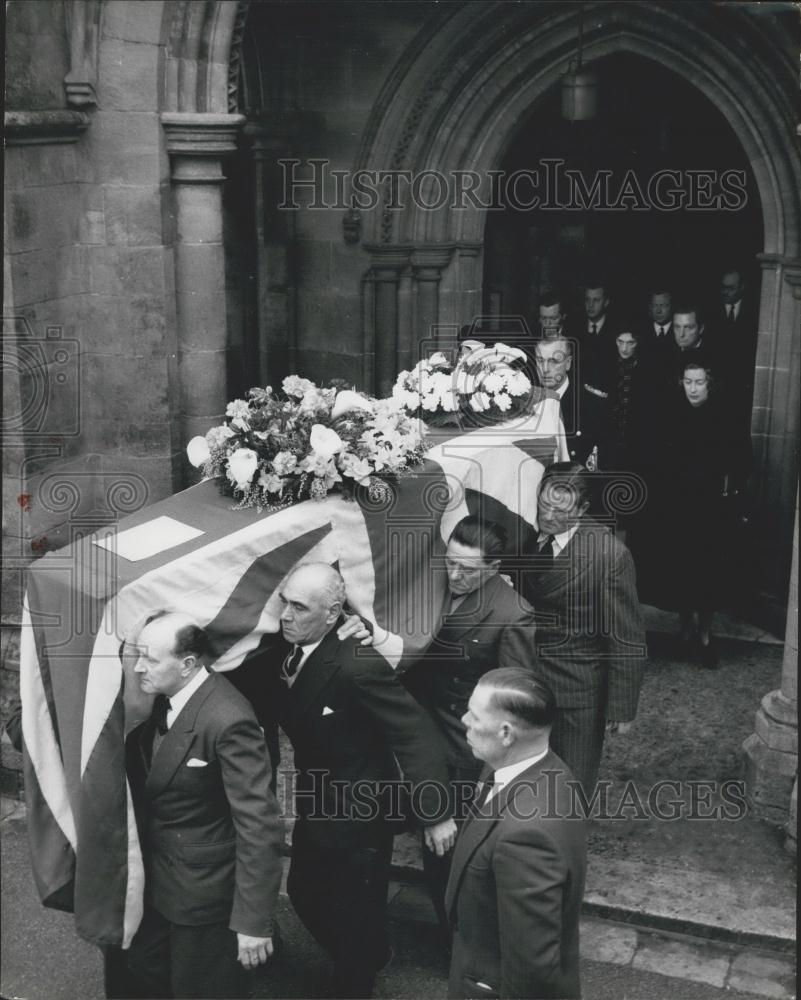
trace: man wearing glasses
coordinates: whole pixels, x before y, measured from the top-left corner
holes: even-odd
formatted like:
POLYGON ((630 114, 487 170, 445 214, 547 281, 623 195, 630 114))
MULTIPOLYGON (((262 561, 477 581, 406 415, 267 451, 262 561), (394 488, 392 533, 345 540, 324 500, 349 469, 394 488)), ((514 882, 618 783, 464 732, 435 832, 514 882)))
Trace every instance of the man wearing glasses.
MULTIPOLYGON (((445 740, 448 752, 448 766, 456 820, 466 814, 482 765, 467 744, 465 729, 461 721, 476 683, 489 670, 501 667, 516 667, 535 672, 534 610, 499 574, 500 562, 507 549, 507 535, 502 525, 470 515, 457 523, 448 541, 445 557, 448 586, 434 637, 423 658, 415 662, 403 676, 404 683, 431 716, 445 740)), ((441 857, 423 850, 425 876, 442 930, 448 929, 443 899, 450 866, 450 853, 441 857)))

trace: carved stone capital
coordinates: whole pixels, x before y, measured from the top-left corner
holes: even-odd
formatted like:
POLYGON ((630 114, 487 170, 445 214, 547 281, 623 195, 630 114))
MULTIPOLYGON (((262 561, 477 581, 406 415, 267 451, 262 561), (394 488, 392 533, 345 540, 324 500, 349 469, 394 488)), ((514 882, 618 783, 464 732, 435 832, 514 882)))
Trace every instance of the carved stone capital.
POLYGON ((234 152, 237 148, 237 141, 241 128, 245 121, 245 115, 239 114, 193 112, 161 112, 161 122, 167 137, 167 151, 171 156, 206 157, 214 157, 219 158, 234 152))

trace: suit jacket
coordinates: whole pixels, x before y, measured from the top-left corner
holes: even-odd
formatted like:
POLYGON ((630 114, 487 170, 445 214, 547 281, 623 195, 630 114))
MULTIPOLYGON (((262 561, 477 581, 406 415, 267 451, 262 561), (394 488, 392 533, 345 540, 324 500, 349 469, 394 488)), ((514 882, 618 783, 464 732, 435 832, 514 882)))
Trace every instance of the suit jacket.
POLYGON ((431 719, 404 688, 393 670, 379 652, 361 647, 354 639, 338 640, 335 626, 306 660, 291 688, 281 679, 281 666, 291 646, 279 635, 259 654, 259 667, 263 672, 262 704, 260 711, 275 718, 293 745, 297 773, 295 791, 297 821, 304 824, 304 842, 329 847, 368 846, 384 839, 388 828, 402 820, 390 795, 376 796, 370 785, 397 781, 399 763, 405 779, 422 789, 414 804, 427 826, 449 816, 448 799, 433 785, 448 786, 444 747, 431 719))
POLYGON ((231 930, 254 936, 270 936, 281 878, 284 831, 275 799, 269 789, 269 766, 263 737, 249 704, 222 675, 212 673, 189 699, 164 738, 148 770, 147 753, 152 744, 154 721, 152 717, 132 732, 126 743, 127 769, 136 811, 145 865, 145 900, 171 922, 191 926, 229 920, 231 930), (192 759, 205 762, 205 766, 189 766, 192 759))
POLYGON ((571 774, 557 755, 551 751, 502 789, 463 826, 455 848, 445 903, 454 931, 449 997, 558 998, 579 997, 579 918, 586 866, 586 820, 572 812, 567 781, 571 774), (476 985, 484 982, 491 990, 476 985))
POLYGON ((628 550, 604 525, 584 517, 566 548, 550 563, 539 562, 523 574, 522 592, 537 611, 537 670, 553 692, 559 707, 590 707, 602 701, 606 703, 606 718, 618 721, 628 721, 635 717, 644 668, 645 640, 636 588, 634 563, 628 550))
POLYGON ((584 387, 580 380, 580 372, 570 369, 567 388, 560 400, 560 408, 570 461, 585 463, 594 446, 598 448, 601 468, 609 432, 609 398, 604 398, 584 387))
POLYGON ((498 667, 522 667, 532 671, 535 665, 534 608, 497 574, 487 581, 483 587, 466 596, 453 614, 446 617, 423 657, 412 664, 402 678, 406 686, 433 717, 446 741, 451 764, 457 764, 461 759, 476 760, 466 743, 465 729, 461 722, 474 687, 484 673, 498 667))

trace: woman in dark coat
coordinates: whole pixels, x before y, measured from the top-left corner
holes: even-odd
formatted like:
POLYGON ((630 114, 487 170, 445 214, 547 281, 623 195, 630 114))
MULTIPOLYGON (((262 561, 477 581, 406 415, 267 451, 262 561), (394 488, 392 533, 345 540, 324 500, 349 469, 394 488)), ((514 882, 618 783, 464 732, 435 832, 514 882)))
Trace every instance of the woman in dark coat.
POLYGON ((734 483, 740 484, 747 455, 737 441, 724 396, 717 394, 713 370, 700 358, 684 364, 676 394, 669 399, 655 447, 650 478, 646 586, 645 598, 662 607, 679 612, 684 642, 697 642, 704 667, 717 667, 717 654, 710 630, 714 610, 722 606, 728 595, 726 586, 732 575, 732 540, 726 537, 726 502, 734 483))

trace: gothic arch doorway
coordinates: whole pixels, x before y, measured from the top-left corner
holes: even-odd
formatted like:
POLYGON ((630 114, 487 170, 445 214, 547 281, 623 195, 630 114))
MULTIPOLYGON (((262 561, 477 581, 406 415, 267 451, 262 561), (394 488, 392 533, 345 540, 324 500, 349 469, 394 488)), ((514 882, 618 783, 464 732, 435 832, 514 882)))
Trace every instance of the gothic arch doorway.
POLYGON ((516 202, 488 215, 485 230, 482 312, 524 315, 535 333, 539 291, 554 288, 567 297, 570 316, 580 316, 579 285, 586 275, 602 277, 611 291, 617 314, 635 321, 645 317, 644 300, 654 281, 676 293, 706 300, 717 293, 718 268, 734 261, 748 268, 747 283, 753 295, 762 276, 756 260, 764 241, 759 195, 749 161, 725 119, 703 95, 671 71, 640 56, 622 53, 601 59, 592 66, 599 79, 599 109, 594 120, 578 123, 565 121, 561 113, 561 90, 558 84, 541 98, 511 139, 500 168, 506 178, 519 177, 516 202), (540 182, 538 204, 532 208, 530 174, 540 182))

